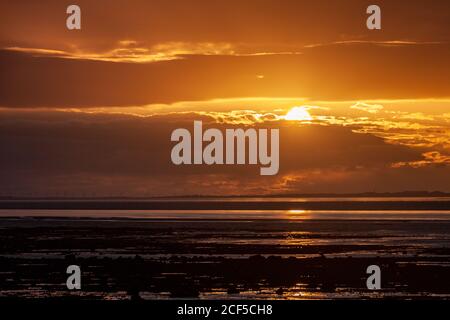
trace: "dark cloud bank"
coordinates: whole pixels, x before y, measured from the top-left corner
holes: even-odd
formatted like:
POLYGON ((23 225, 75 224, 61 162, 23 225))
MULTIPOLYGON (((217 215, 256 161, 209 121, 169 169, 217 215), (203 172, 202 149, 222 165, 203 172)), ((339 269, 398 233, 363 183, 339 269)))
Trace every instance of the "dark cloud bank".
MULTIPOLYGON (((280 173, 272 177, 259 176, 259 166, 237 165, 230 166, 208 165, 175 166, 171 163, 170 151, 174 143, 170 142, 170 135, 173 129, 183 127, 192 130, 193 120, 203 119, 205 127, 231 128, 233 126, 213 123, 212 118, 191 114, 156 116, 145 118, 132 116, 59 112, 29 112, 11 111, 2 113, 0 125, 0 178, 2 182, 0 189, 1 195, 47 195, 106 196, 124 195, 141 196, 175 194, 222 194, 296 192, 341 192, 423 190, 436 190, 450 191, 448 187, 449 167, 405 168, 390 168, 390 164, 399 161, 412 161, 421 158, 420 151, 401 146, 386 144, 382 139, 366 134, 353 133, 349 128, 316 125, 306 126, 277 122, 280 127, 280 173)), ((266 122, 257 127, 272 127, 274 122, 266 122)))

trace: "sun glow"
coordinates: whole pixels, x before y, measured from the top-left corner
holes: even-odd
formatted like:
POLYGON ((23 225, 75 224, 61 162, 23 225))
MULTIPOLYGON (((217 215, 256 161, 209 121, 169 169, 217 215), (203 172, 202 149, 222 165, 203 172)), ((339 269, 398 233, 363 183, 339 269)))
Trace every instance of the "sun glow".
POLYGON ((300 121, 310 121, 312 120, 312 116, 309 114, 308 109, 309 108, 305 107, 301 106, 302 107, 293 107, 285 116, 285 120, 300 121))

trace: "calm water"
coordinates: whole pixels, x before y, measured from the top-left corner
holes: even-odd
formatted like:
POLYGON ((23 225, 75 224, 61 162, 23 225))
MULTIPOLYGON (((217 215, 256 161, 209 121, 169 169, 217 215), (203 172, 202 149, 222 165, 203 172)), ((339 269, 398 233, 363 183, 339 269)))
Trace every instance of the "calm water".
POLYGON ((399 211, 397 210, 363 210, 353 211, 349 210, 345 211, 339 210, 334 211, 330 210, 325 211, 317 210, 206 210, 13 210, 10 209, 6 210, 0 210, 0 217, 42 217, 93 218, 117 218, 150 219, 179 220, 187 219, 200 220, 252 220, 256 219, 271 220, 351 220, 450 220, 450 210, 436 210, 432 211, 418 210, 399 211))

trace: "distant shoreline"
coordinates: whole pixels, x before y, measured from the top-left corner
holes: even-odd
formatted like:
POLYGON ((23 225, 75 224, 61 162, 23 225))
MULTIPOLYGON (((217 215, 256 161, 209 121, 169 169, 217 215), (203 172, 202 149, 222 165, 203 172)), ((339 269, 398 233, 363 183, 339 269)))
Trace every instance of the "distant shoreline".
POLYGON ((148 200, 179 199, 220 199, 241 198, 245 199, 250 198, 265 198, 269 199, 274 198, 391 198, 400 197, 405 198, 428 197, 433 198, 446 197, 450 197, 450 193, 439 191, 404 191, 402 192, 373 192, 351 193, 300 193, 278 194, 265 194, 243 195, 177 195, 155 196, 136 197, 124 196, 82 196, 84 197, 63 196, 0 196, 0 202, 5 200, 22 201, 35 201, 47 200, 51 201, 56 200, 84 200, 88 201, 93 200, 133 200, 137 201, 148 200))
POLYGON ((415 210, 450 210, 450 199, 443 200, 415 201, 410 201, 406 200, 400 201, 316 201, 288 201, 264 199, 259 201, 233 201, 219 200, 213 201, 203 200, 193 201, 185 200, 169 201, 153 200, 141 201, 133 200, 128 201, 122 200, 118 201, 104 200, 30 200, 24 201, 16 200, 0 201, 0 209, 21 210, 329 210, 333 211, 350 210, 406 210, 410 211, 415 210))

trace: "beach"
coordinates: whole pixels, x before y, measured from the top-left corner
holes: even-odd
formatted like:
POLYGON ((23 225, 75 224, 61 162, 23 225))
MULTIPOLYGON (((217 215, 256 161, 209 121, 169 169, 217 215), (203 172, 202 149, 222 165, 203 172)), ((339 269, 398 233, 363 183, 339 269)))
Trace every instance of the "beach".
MULTIPOLYGON (((301 209, 281 210, 220 210, 216 209, 156 210, 90 209, 0 209, 0 298, 111 299, 173 299, 188 298, 211 299, 342 299, 366 298, 371 299, 401 298, 430 299, 450 297, 450 210, 380 210, 377 206, 368 210, 305 210, 301 209), (66 267, 72 264, 79 265, 82 273, 82 291, 69 291, 66 287, 66 267), (382 273, 382 290, 368 290, 366 286, 368 265, 378 265, 382 273)), ((433 208, 435 199, 426 204, 433 208)), ((360 206, 350 200, 351 206, 360 206)), ((395 200, 392 207, 400 206, 395 200)), ((419 208, 425 206, 421 200, 419 208)))

